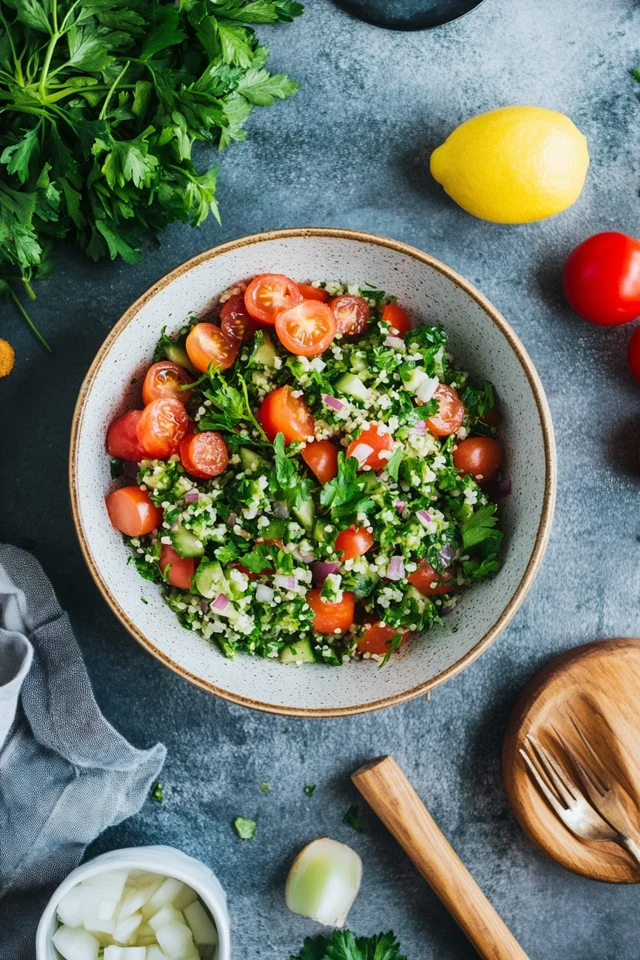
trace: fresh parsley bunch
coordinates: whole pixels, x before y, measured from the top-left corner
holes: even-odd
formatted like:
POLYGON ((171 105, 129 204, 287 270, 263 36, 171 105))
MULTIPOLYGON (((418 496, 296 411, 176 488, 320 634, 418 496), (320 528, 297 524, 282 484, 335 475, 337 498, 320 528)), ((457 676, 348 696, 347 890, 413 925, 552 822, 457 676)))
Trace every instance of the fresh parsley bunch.
POLYGON ((17 291, 33 299, 32 279, 45 276, 52 268, 51 253, 55 241, 65 239, 83 248, 93 260, 108 256, 138 263, 142 241, 177 220, 197 226, 212 212, 219 220, 215 195, 217 167, 200 171, 194 163, 193 147, 199 141, 217 144, 220 149, 245 138, 244 123, 255 106, 268 106, 292 96, 299 86, 284 74, 272 75, 264 68, 268 53, 250 25, 292 21, 304 8, 291 0, 109 0, 0 0, 0 293, 11 296, 29 323, 17 291))
POLYGON ((407 960, 400 953, 400 947, 393 932, 384 933, 368 938, 357 938, 349 931, 336 930, 328 940, 324 935, 313 938, 307 938, 299 955, 289 960, 407 960))

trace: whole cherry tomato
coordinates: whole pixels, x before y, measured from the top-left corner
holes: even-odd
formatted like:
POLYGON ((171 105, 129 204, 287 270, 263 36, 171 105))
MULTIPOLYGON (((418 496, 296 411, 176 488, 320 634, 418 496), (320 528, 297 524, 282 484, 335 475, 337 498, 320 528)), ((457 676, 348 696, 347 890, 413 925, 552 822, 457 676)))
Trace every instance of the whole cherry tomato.
POLYGON ((618 232, 610 231, 594 235, 575 248, 566 261, 563 273, 564 292, 571 306, 585 320, 598 325, 613 326, 627 323, 640 315, 640 242, 634 238, 618 232))
POLYGON ((238 294, 230 297, 223 305, 220 311, 221 331, 228 340, 235 341, 249 341, 255 333, 256 325, 255 319, 247 312, 243 294, 238 294))
POLYGON ((453 462, 456 468, 464 474, 470 474, 480 485, 485 484, 493 478, 499 469, 502 459, 502 447, 498 441, 490 437, 471 437, 459 443, 453 452, 453 462))
POLYGON ((142 389, 143 404, 148 405, 151 401, 163 397, 173 397, 186 404, 191 396, 192 390, 182 390, 181 387, 192 382, 192 377, 180 366, 168 360, 162 360, 152 365, 147 372, 142 389))
POLYGON ((139 441, 137 430, 139 421, 142 414, 142 410, 131 410, 112 422, 107 430, 106 445, 109 456, 128 461, 138 462, 145 458, 146 454, 139 441))
POLYGON ((438 412, 426 421, 426 426, 434 436, 447 436, 456 432, 462 424, 465 414, 465 408, 454 389, 446 384, 440 384, 434 392, 433 397, 438 400, 439 406, 438 412))
POLYGON ((330 306, 336 320, 338 332, 350 336, 360 335, 366 331, 370 315, 369 305, 363 297, 347 295, 337 297, 330 301, 330 306))

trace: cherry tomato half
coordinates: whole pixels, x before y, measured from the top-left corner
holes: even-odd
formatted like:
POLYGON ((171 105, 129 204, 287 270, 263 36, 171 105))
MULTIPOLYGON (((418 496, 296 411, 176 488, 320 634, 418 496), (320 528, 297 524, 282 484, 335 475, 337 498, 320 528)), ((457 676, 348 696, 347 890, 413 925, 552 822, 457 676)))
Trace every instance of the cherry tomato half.
POLYGON ((302 397, 294 397, 292 387, 285 385, 267 394, 257 414, 258 419, 269 439, 273 442, 279 432, 283 433, 286 442, 303 441, 314 435, 315 427, 314 419, 306 403, 302 397))
POLYGON ((627 352, 627 356, 629 368, 632 374, 636 380, 640 381, 640 326, 633 333, 629 341, 627 352))
POLYGON ((153 459, 164 459, 176 452, 189 427, 189 419, 183 403, 172 397, 164 397, 152 401, 144 409, 138 422, 137 433, 139 442, 147 457, 153 459))
POLYGON ((164 574, 166 566, 170 565, 170 569, 167 577, 167 582, 172 586, 185 590, 189 590, 192 585, 192 579, 195 572, 196 562, 194 558, 182 558, 170 545, 162 544, 159 562, 160 570, 164 574))
POLYGON ((310 284, 298 284, 298 287, 304 299, 317 300, 324 303, 328 303, 330 298, 328 293, 324 289, 315 287, 310 284))
POLYGON ((367 466, 376 471, 384 469, 389 458, 379 457, 382 452, 392 450, 394 443, 392 435, 388 433, 378 433, 377 424, 372 424, 363 428, 357 438, 351 441, 347 449, 347 457, 357 455, 360 463, 360 468, 367 466), (372 452, 363 459, 359 454, 358 447, 362 445, 370 447, 372 452))
POLYGON ((153 504, 147 492, 136 486, 127 486, 114 491, 106 499, 106 505, 110 520, 114 527, 129 537, 139 537, 150 533, 161 525, 163 514, 162 510, 153 504))
POLYGON ((335 541, 334 546, 337 551, 342 551, 341 561, 343 561, 356 558, 365 554, 373 545, 374 539, 371 533, 364 527, 357 528, 352 526, 338 534, 335 541))
POLYGON ((429 597, 448 593, 452 588, 451 580, 453 579, 452 574, 446 572, 441 574, 436 572, 426 559, 423 559, 416 570, 406 579, 423 595, 429 597))
POLYGON ((355 336, 364 333, 367 328, 370 315, 370 307, 363 297, 346 295, 335 298, 329 302, 336 320, 338 331, 344 335, 355 336))
POLYGON ((334 316, 329 306, 316 300, 302 300, 299 304, 278 314, 275 325, 277 335, 284 347, 292 353, 304 356, 317 356, 324 352, 334 339, 337 330, 334 316))
POLYGON ((453 462, 456 468, 464 474, 470 474, 479 484, 486 484, 495 476, 501 464, 503 452, 500 443, 491 437, 471 437, 461 442, 453 451, 453 462))
POLYGON ((411 322, 408 313, 396 303, 389 303, 384 308, 382 315, 382 321, 390 324, 391 330, 391 334, 403 338, 411 328, 411 322))
POLYGON ((293 307, 302 300, 303 296, 295 282, 286 276, 278 274, 264 274, 255 277, 250 283, 244 295, 245 305, 250 315, 255 319, 269 325, 274 325, 278 314, 293 307))
POLYGON ((244 299, 244 295, 238 294, 230 297, 223 305, 220 311, 221 329, 224 336, 231 341, 249 341, 253 336, 256 329, 256 323, 253 317, 248 313, 244 299))
POLYGON ((608 326, 627 323, 640 315, 640 242, 634 238, 618 232, 609 231, 597 234, 587 239, 572 251, 567 260, 563 272, 563 285, 565 294, 570 304, 579 315, 591 323, 608 326))
MULTIPOLYGON (((357 648, 359 652, 374 654, 381 656, 385 656, 392 649, 391 644, 400 631, 396 628, 373 618, 372 621, 365 627, 365 631, 358 641, 357 648)), ((409 630, 402 634, 400 645, 404 644, 407 640, 409 636, 409 630)))
POLYGON ((190 360, 196 369, 205 374, 211 365, 218 367, 222 370, 228 369, 235 361, 239 348, 240 341, 230 339, 224 335, 220 328, 210 323, 203 322, 194 326, 186 338, 185 346, 190 360))
POLYGON ((154 400, 163 397, 174 397, 184 404, 189 400, 192 391, 183 390, 179 389, 184 385, 192 382, 192 377, 180 366, 168 360, 162 360, 152 365, 147 372, 142 389, 143 404, 147 405, 154 400))
POLYGON ((437 413, 426 421, 427 428, 434 436, 447 436, 456 432, 462 424, 465 416, 465 408, 454 389, 446 384, 440 384, 434 392, 433 397, 439 401, 439 408, 437 413))
POLYGON ((323 485, 337 476, 338 469, 337 465, 338 449, 329 439, 310 442, 302 449, 301 454, 303 460, 323 485))
POLYGON ((321 588, 316 588, 309 591, 305 597, 314 615, 313 628, 317 633, 332 634, 337 630, 344 633, 353 624, 355 612, 355 598, 354 593, 345 591, 340 602, 327 602, 321 599, 321 588))
POLYGON ((137 430, 142 411, 138 410, 131 410, 111 423, 107 431, 106 445, 109 456, 128 461, 138 462, 145 458, 146 454, 139 442, 137 430))
POLYGON ((185 436, 180 445, 180 457, 185 470, 192 476, 202 479, 212 478, 222 473, 228 464, 228 454, 226 445, 222 437, 218 432, 210 431, 205 431, 185 436))

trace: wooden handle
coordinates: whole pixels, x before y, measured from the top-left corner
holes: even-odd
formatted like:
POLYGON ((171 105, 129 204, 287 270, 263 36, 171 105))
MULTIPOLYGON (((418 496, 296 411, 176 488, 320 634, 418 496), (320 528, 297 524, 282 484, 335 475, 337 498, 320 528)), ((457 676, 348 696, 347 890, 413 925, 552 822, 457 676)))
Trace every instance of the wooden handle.
POLYGON ((373 761, 354 773, 352 779, 359 791, 403 848, 428 883, 447 908, 481 956, 490 960, 528 960, 527 956, 461 861, 427 810, 393 757, 387 756, 373 761))

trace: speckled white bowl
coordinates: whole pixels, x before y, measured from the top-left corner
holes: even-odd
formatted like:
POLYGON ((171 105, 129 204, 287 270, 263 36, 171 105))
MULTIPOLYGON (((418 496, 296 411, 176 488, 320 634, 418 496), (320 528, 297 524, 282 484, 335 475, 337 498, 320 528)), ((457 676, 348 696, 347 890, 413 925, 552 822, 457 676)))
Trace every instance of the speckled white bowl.
POLYGON ((73 514, 84 556, 103 596, 124 625, 149 652, 192 683, 236 703, 271 712, 304 716, 334 716, 368 711, 416 697, 461 671, 486 649, 511 620, 532 583, 548 540, 555 498, 556 464, 551 418, 542 386, 524 347, 506 321, 480 293, 448 267, 416 249, 396 241, 350 231, 330 229, 290 229, 235 240, 195 257, 159 281, 124 314, 101 347, 82 386, 74 415, 70 456, 70 482, 73 514), (183 629, 161 598, 159 587, 141 579, 127 561, 127 550, 108 520, 104 498, 111 484, 104 440, 108 422, 138 402, 138 387, 128 384, 147 367, 162 325, 177 329, 191 313, 202 314, 213 299, 234 281, 261 272, 281 272, 301 281, 317 277, 367 282, 398 296, 416 322, 443 323, 449 333, 451 349, 460 365, 477 378, 494 382, 505 416, 501 434, 506 452, 505 472, 512 482, 512 495, 505 499, 502 526, 505 536, 502 571, 493 579, 468 590, 445 626, 412 639, 383 670, 371 662, 353 662, 338 669, 321 665, 285 666, 276 661, 240 656, 229 662, 214 645, 183 629))

